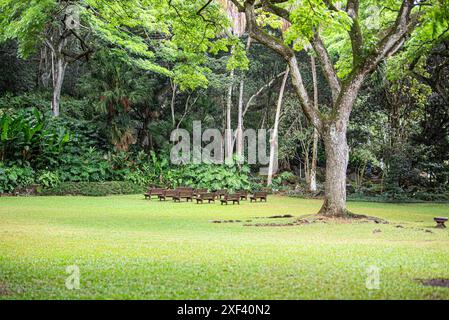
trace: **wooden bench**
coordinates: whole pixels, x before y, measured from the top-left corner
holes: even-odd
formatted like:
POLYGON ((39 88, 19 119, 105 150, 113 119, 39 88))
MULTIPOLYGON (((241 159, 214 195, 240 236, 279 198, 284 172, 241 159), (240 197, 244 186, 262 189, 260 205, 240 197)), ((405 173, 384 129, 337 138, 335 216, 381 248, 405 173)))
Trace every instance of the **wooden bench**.
POLYGON ((145 194, 144 192, 144 196, 146 200, 148 198, 151 199, 151 192, 153 188, 149 188, 145 194))
POLYGON ((253 200, 257 202, 257 199, 260 199, 260 201, 264 200, 266 203, 267 199, 267 192, 254 192, 254 193, 250 198, 250 202, 254 201, 253 200))
POLYGON ((149 188, 147 192, 147 193, 144 194, 145 198, 151 200, 152 195, 153 196, 157 196, 162 195, 165 189, 166 188, 149 188))
POLYGON ((240 196, 242 196, 238 193, 234 193, 236 194, 226 194, 223 199, 220 199, 221 204, 222 206, 225 202, 226 206, 228 203, 228 201, 232 201, 233 204, 238 203, 236 204, 240 204, 240 196))
POLYGON ((172 198, 177 195, 178 191, 176 190, 171 189, 167 190, 164 190, 164 192, 162 194, 158 195, 160 201, 163 200, 165 201, 166 199, 171 197, 172 198))
POLYGON ((192 191, 193 193, 194 189, 190 187, 179 187, 174 190, 181 191, 192 191))
POLYGON ((446 228, 445 223, 448 219, 447 217, 435 217, 434 220, 437 224, 436 228, 446 228))
POLYGON ((198 188, 200 189, 196 189, 194 192, 195 195, 198 196, 203 193, 208 193, 208 189, 206 188, 198 188))
POLYGON ((177 191, 176 195, 173 196, 173 201, 176 201, 181 202, 182 197, 183 198, 186 199, 187 203, 190 199, 190 201, 193 201, 194 194, 193 189, 179 189, 175 190, 177 191))
POLYGON ((208 200, 208 203, 213 202, 215 202, 216 194, 214 193, 203 193, 199 195, 198 195, 196 199, 197 203, 197 204, 204 201, 208 200))
POLYGON ((228 192, 226 189, 220 189, 222 190, 218 190, 215 192, 217 199, 220 199, 225 196, 228 192))
POLYGON ((240 194, 240 200, 247 200, 248 198, 248 191, 244 190, 241 190, 237 192, 240 194))

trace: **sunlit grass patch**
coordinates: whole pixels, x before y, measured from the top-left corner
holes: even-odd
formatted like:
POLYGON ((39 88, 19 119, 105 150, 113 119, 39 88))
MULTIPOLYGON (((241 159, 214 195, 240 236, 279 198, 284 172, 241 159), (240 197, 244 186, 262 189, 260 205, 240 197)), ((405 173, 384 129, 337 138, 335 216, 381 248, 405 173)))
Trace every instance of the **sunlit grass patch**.
POLYGON ((447 215, 449 207, 444 204, 413 204, 349 203, 351 211, 388 220, 390 224, 354 223, 348 224, 318 223, 293 226, 271 227, 244 226, 246 220, 259 221, 291 221, 295 218, 271 219, 266 217, 287 214, 295 217, 315 213, 320 208, 320 201, 270 196, 267 203, 231 205, 160 202, 142 200, 141 195, 94 198, 73 197, 0 198, 0 283, 8 294, 0 295, 0 299, 75 298, 215 299, 311 299, 394 299, 449 299, 449 288, 425 286, 415 279, 449 279, 449 230, 434 229, 433 216, 447 215), (68 290, 65 285, 68 275, 65 268, 72 265, 78 266, 80 271, 80 289, 68 290), (367 270, 373 266, 379 269, 379 289, 367 289, 367 270), (241 220, 233 223, 212 223, 211 220, 241 220))

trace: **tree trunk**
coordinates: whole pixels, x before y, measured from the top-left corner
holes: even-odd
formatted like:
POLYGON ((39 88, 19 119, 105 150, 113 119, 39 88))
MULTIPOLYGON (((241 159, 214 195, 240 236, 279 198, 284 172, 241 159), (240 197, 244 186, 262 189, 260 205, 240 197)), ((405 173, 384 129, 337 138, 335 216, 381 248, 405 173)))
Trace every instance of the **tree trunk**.
POLYGON ((342 216, 347 214, 346 205, 346 173, 348 162, 348 147, 346 137, 346 124, 332 122, 325 126, 323 134, 322 133, 326 155, 326 170, 325 193, 324 203, 319 213, 329 216, 342 216))
POLYGON ((228 89, 227 101, 226 108, 226 127, 225 134, 226 132, 225 139, 225 152, 226 158, 225 156, 226 161, 232 161, 233 148, 232 147, 232 128, 231 124, 232 118, 231 119, 232 98, 232 94, 234 78, 234 70, 231 70, 230 75, 230 83, 228 89))
POLYGON ((302 148, 305 150, 304 155, 304 162, 305 180, 307 188, 310 184, 310 166, 309 153, 309 149, 308 147, 306 148, 302 148))
POLYGON ((244 81, 243 79, 240 81, 238 111, 238 121, 236 135, 236 151, 237 157, 239 164, 243 163, 243 97, 244 85, 244 81))
POLYGON ((272 179, 274 172, 278 169, 274 167, 275 162, 275 158, 277 154, 278 140, 278 134, 279 122, 284 92, 286 84, 289 74, 289 67, 287 67, 280 90, 278 99, 274 126, 270 143, 270 153, 268 173, 267 182, 267 186, 272 186, 272 179))
POLYGON ((317 163, 317 159, 318 139, 318 131, 315 127, 314 129, 313 136, 312 157, 310 168, 308 190, 309 192, 313 193, 317 191, 316 179, 317 163))
POLYGON ((171 109, 172 123, 174 129, 176 125, 175 118, 175 102, 177 90, 177 84, 172 83, 171 85, 172 89, 172 96, 170 105, 171 109))
MULTIPOLYGON (((318 130, 314 127, 313 135, 312 152, 312 158, 311 163, 309 168, 309 172, 308 191, 312 193, 316 192, 317 189, 316 184, 316 175, 317 159, 318 137, 318 130)), ((318 111, 318 85, 316 69, 316 65, 315 58, 312 53, 310 58, 311 62, 311 67, 313 87, 313 98, 314 108, 318 111)))
POLYGON ((58 117, 60 113, 60 99, 63 82, 67 65, 63 56, 59 54, 56 58, 56 62, 54 78, 53 94, 51 108, 52 106, 52 113, 54 117, 58 117))

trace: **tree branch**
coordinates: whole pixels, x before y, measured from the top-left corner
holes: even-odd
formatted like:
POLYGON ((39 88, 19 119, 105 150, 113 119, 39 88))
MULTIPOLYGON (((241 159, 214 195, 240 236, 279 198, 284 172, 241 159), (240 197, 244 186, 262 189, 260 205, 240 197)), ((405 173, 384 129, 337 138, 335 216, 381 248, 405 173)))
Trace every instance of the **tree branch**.
POLYGON ((352 20, 352 24, 349 33, 350 38, 352 47, 353 61, 353 66, 358 66, 362 59, 363 51, 363 37, 358 18, 359 16, 359 0, 348 0, 346 12, 352 20))
POLYGON ((356 97, 353 93, 359 90, 366 76, 376 68, 379 62, 397 52, 402 46, 408 33, 413 30, 418 21, 418 16, 412 16, 411 12, 414 6, 414 0, 403 0, 402 4, 393 27, 387 33, 378 43, 373 51, 357 65, 353 66, 353 69, 349 77, 344 83, 336 104, 338 108, 334 111, 338 113, 338 120, 342 123, 347 123, 356 97))
POLYGON ((315 32, 314 37, 311 42, 312 45, 321 63, 324 74, 329 85, 331 90, 334 103, 337 98, 340 92, 341 88, 341 84, 339 79, 334 68, 334 66, 331 60, 327 50, 324 45, 318 33, 319 32, 315 32))
MULTIPOLYGON (((318 111, 314 109, 311 103, 307 92, 305 88, 294 51, 280 40, 263 31, 257 24, 254 9, 254 4, 255 0, 246 0, 244 3, 245 13, 247 21, 248 31, 251 37, 279 54, 288 64, 290 68, 292 77, 292 84, 300 101, 300 104, 305 114, 313 125, 320 131, 322 127, 322 122, 318 111)), ((238 0, 230 0, 235 4, 239 4, 238 0)))
POLYGON ((290 18, 290 14, 289 11, 274 4, 272 3, 281 3, 286 1, 284 0, 278 0, 280 1, 274 0, 261 0, 261 5, 265 10, 278 16, 289 22, 291 22, 290 18))
POLYGON ((284 75, 286 71, 284 71, 278 74, 268 82, 259 88, 259 90, 250 97, 247 102, 244 110, 242 114, 243 116, 244 117, 248 110, 251 104, 252 100, 253 100, 258 96, 266 89, 272 86, 273 84, 276 80, 284 75))
POLYGON ((418 15, 411 16, 411 12, 414 6, 414 0, 403 0, 402 4, 395 22, 392 28, 387 33, 378 43, 373 51, 363 62, 362 71, 367 73, 373 70, 381 60, 395 53, 403 42, 405 36, 415 27, 418 22, 418 15))

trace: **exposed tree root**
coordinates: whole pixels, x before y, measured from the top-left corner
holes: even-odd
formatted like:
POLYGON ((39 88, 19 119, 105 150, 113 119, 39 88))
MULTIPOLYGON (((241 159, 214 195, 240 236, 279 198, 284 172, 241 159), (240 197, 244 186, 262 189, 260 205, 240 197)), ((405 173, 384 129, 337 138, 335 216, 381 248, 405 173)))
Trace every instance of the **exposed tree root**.
POLYGON ((381 218, 364 215, 355 214, 348 211, 344 214, 336 215, 319 214, 313 215, 305 215, 297 219, 304 224, 313 223, 325 223, 329 222, 336 223, 350 223, 354 222, 365 223, 388 224, 389 222, 381 218))

